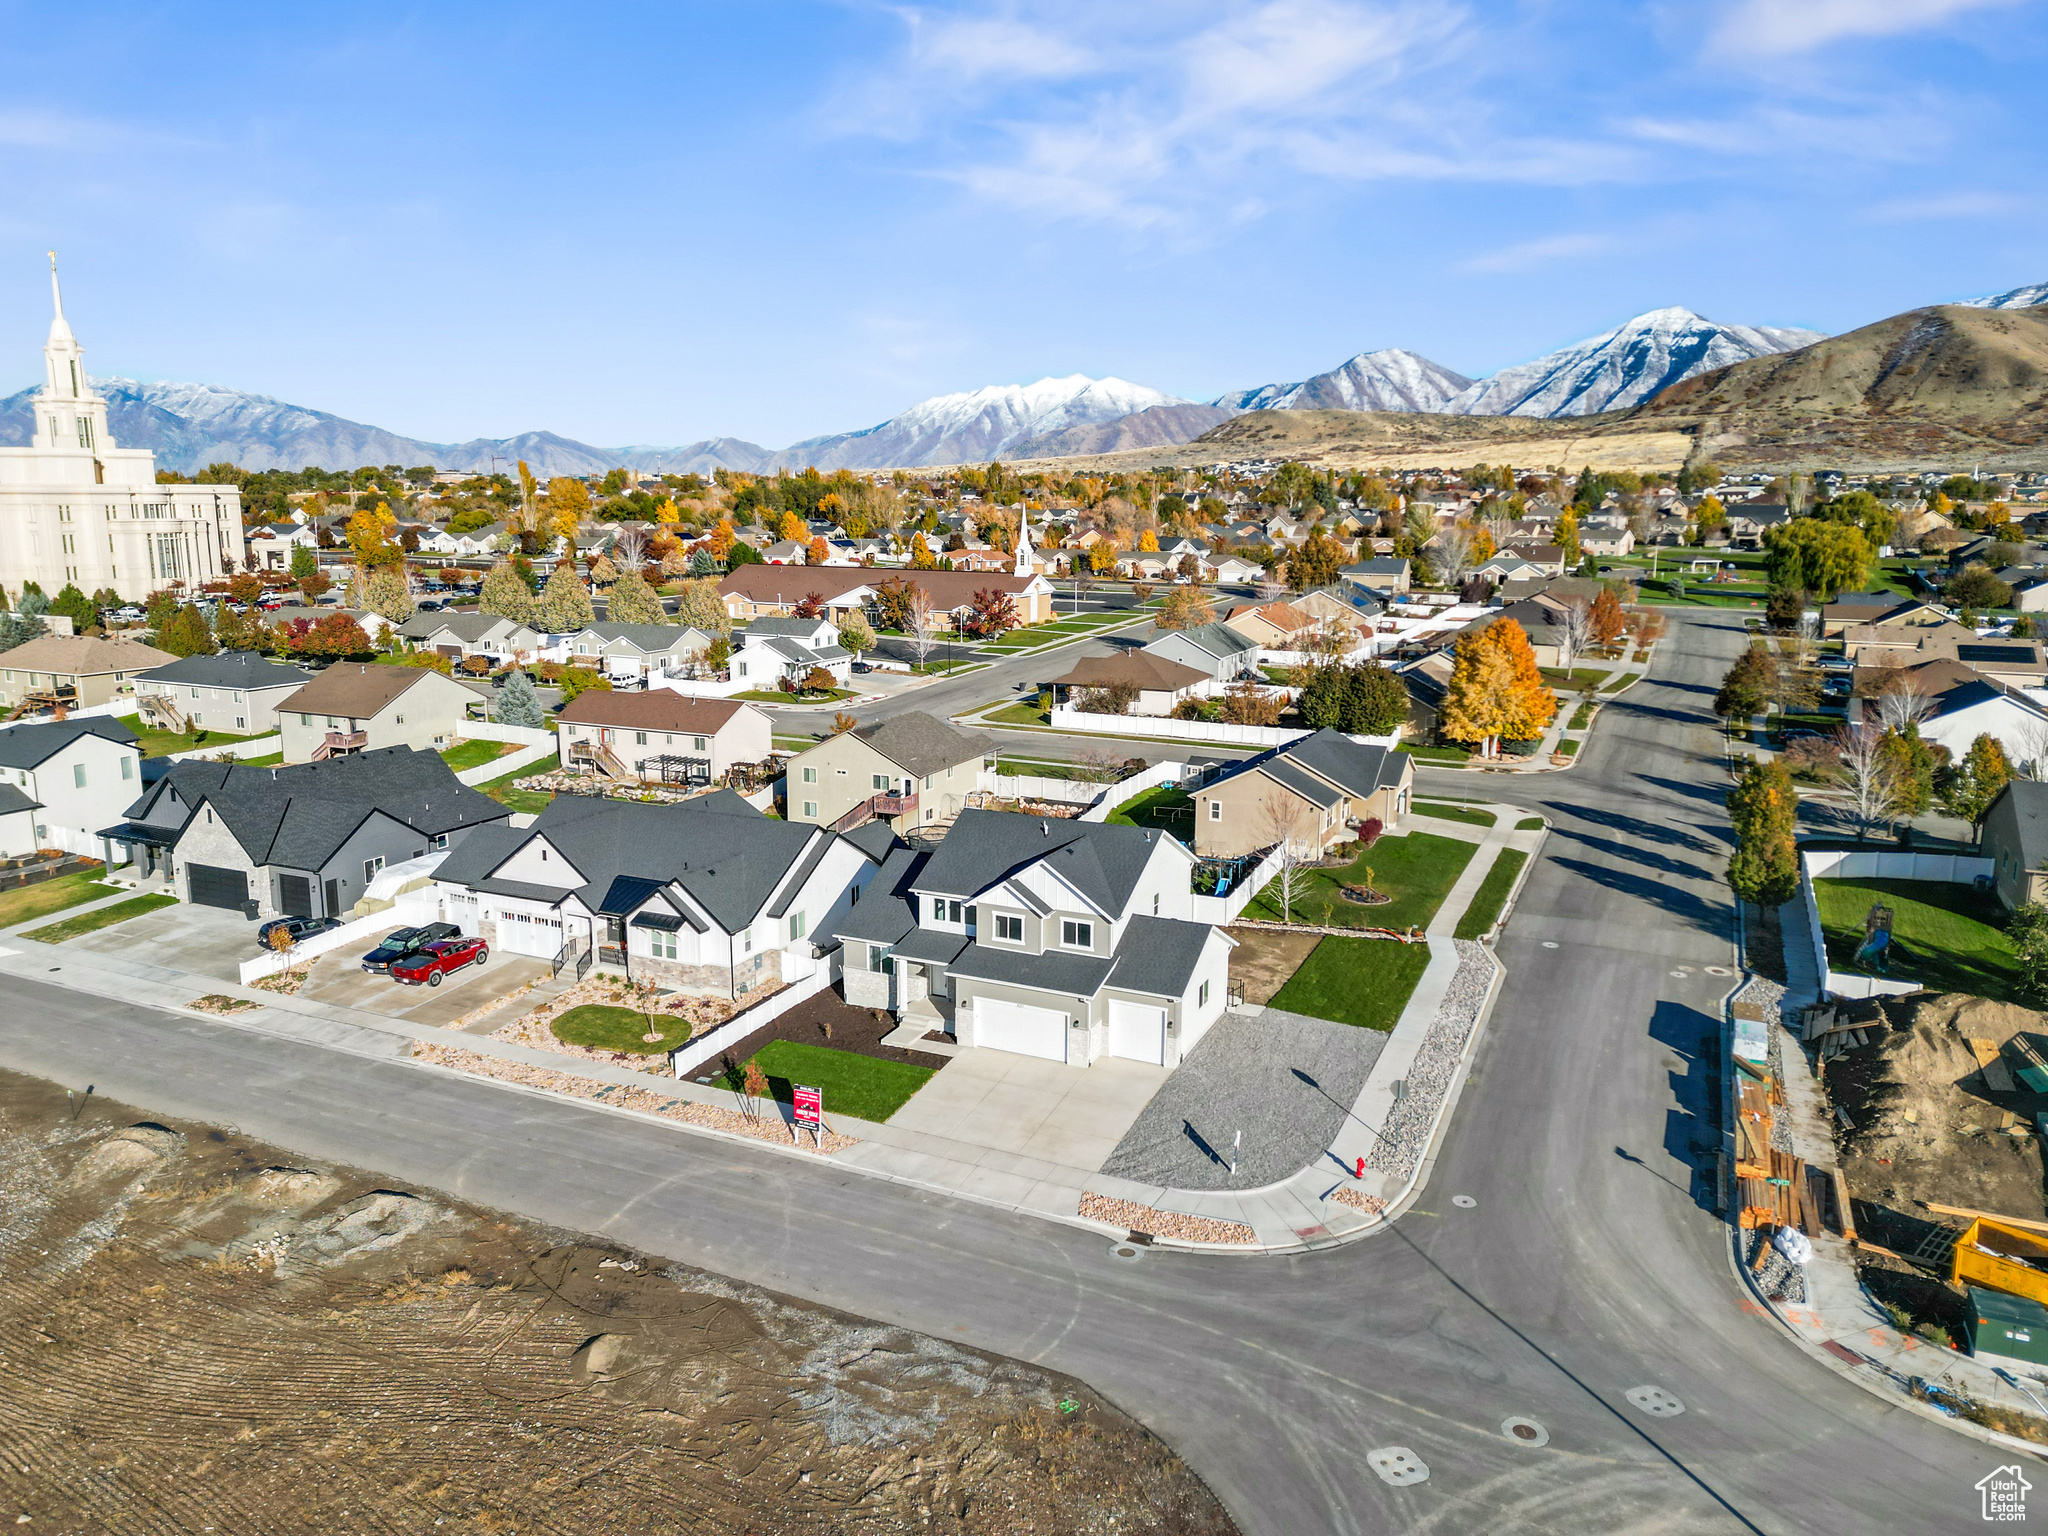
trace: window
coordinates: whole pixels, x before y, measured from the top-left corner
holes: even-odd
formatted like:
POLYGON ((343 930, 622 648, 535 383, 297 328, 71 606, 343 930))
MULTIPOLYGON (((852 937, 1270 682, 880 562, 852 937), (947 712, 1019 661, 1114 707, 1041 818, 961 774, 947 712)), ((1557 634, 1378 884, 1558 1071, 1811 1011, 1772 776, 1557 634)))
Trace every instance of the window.
POLYGON ((121 776, 123 780, 133 780, 135 759, 124 756, 121 760, 121 776))
POLYGON ((236 727, 238 731, 246 729, 246 717, 237 716, 236 719, 236 727))
POLYGON ((657 929, 642 930, 648 934, 648 954, 653 957, 673 960, 677 958, 676 933, 657 929))
POLYGON ((431 836, 429 842, 429 848, 434 851, 445 850, 449 845, 449 835, 444 833, 431 836))
POLYGON ((799 910, 790 916, 790 937, 792 941, 804 937, 807 929, 807 918, 804 911, 799 910))
POLYGON ((933 778, 928 775, 924 777, 923 788, 929 791, 933 786, 933 778))
MULTIPOLYGON (((694 751, 702 752, 708 750, 708 742, 706 736, 698 735, 692 737, 692 747, 694 751)), ((815 769, 810 771, 814 773, 815 769)))
POLYGON ((1021 916, 999 914, 995 915, 995 938, 1000 941, 1019 943, 1023 942, 1024 932, 1024 924, 1021 916))
POLYGON ((1198 1006, 1205 1006, 1209 995, 1210 987, 1210 981, 1205 980, 1200 983, 1198 990, 1198 1006))
MULTIPOLYGON (((814 784, 818 782, 816 766, 808 766, 803 768, 801 782, 805 784, 814 784)), ((698 745, 701 750, 702 739, 698 738, 698 745)))
POLYGON ((384 866, 384 860, 381 855, 373 858, 365 860, 363 866, 365 884, 369 883, 384 866))
POLYGON ((299 720, 302 727, 310 727, 313 719, 309 713, 300 713, 299 720))
POLYGON ((86 766, 82 763, 73 765, 74 788, 84 788, 86 784, 86 766))
POLYGON ((869 969, 885 974, 894 975, 896 967, 895 957, 888 953, 885 946, 877 944, 868 944, 869 969))
POLYGON ((641 746, 647 745, 647 733, 644 731, 635 731, 635 744, 641 746))
POLYGON ((1212 799, 1208 802, 1209 814, 1209 819, 1213 822, 1222 820, 1222 802, 1212 799))
MULTIPOLYGON (((401 726, 405 724, 405 717, 402 713, 395 716, 395 724, 401 726)), ((353 729, 353 721, 352 726, 353 729)))
POLYGON ((891 786, 891 782, 886 775, 876 774, 872 776, 872 788, 878 792, 888 790, 891 786))
POLYGON ((1156 891, 1152 898, 1152 915, 1156 917, 1160 914, 1160 896, 1156 891))
POLYGON ((815 819, 818 815, 818 804, 814 801, 803 801, 802 815, 807 819, 815 819))
POLYGON ((951 922, 961 922, 963 918, 963 907, 959 901, 949 901, 946 905, 946 919, 951 922))
POLYGON ((1065 920, 1062 923, 1062 942, 1065 947, 1092 949, 1092 922, 1065 920))

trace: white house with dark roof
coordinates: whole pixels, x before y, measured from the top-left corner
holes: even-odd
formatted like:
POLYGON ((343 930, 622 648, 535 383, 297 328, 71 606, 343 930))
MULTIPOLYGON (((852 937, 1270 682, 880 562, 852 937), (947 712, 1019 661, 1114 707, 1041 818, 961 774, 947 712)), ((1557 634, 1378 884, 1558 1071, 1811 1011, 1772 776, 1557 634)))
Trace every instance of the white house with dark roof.
POLYGON ((605 620, 593 622, 567 639, 565 660, 593 666, 615 681, 649 681, 686 672, 693 657, 707 649, 715 637, 707 631, 689 626, 631 623, 605 620))
POLYGON ((1191 871, 1195 858, 1178 840, 1150 829, 970 809, 932 853, 903 849, 890 853, 866 900, 850 910, 834 930, 844 949, 842 981, 849 1003, 889 1007, 907 1022, 925 1020, 967 1046, 1008 1051, 1082 1067, 1107 1057, 1176 1067, 1226 1009, 1230 938, 1221 928, 1192 919, 1191 871))
POLYGON ((141 787, 140 753, 133 733, 122 721, 105 717, 69 718, 64 720, 16 724, 0 729, 0 785, 14 791, 0 805, 9 822, 6 835, 8 855, 49 847, 103 858, 109 864, 121 862, 120 850, 108 846, 98 830, 118 816, 141 787), (12 846, 25 837, 27 848, 12 846))
POLYGON ((803 679, 814 668, 821 668, 832 676, 836 686, 844 686, 849 678, 853 656, 837 644, 837 623, 828 618, 771 617, 754 618, 747 623, 744 633, 733 638, 734 649, 729 665, 731 679, 754 689, 774 690, 783 678, 803 679))
POLYGON ((1259 643, 1218 621, 1186 629, 1159 631, 1143 648, 1144 653, 1199 670, 1215 685, 1225 685, 1243 676, 1257 677, 1261 650, 1259 643))
POLYGON ((559 796, 525 829, 496 829, 457 850, 435 870, 445 918, 503 951, 545 958, 593 954, 597 966, 682 992, 737 997, 762 986, 803 979, 827 961, 834 929, 872 878, 877 862, 858 840, 765 816, 728 790, 672 805, 576 796, 559 796))
POLYGON ((311 673, 296 666, 272 662, 253 652, 243 651, 185 657, 137 675, 134 689, 140 717, 147 723, 177 731, 200 730, 245 735, 265 734, 277 728, 277 705, 312 678, 311 673))

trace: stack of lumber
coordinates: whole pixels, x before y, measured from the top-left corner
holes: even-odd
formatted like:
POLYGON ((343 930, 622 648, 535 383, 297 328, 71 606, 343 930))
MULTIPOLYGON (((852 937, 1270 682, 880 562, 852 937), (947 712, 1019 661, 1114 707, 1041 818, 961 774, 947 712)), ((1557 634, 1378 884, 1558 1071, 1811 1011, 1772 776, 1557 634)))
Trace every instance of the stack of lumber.
POLYGON ((1744 1228, 1793 1226, 1816 1232, 1820 1230, 1805 1163, 1795 1155, 1767 1148, 1764 1162, 1738 1165, 1739 1183, 1738 1225, 1744 1228))

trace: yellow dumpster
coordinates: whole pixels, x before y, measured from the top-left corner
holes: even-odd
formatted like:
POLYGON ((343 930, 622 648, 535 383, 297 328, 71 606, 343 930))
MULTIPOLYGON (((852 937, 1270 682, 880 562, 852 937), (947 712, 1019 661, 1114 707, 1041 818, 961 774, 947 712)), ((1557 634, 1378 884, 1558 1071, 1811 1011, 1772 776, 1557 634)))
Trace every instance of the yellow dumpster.
POLYGON ((2034 1233, 1987 1218, 1976 1218, 1958 1238, 1951 1259, 1951 1281, 2048 1303, 2048 1234, 2034 1233))

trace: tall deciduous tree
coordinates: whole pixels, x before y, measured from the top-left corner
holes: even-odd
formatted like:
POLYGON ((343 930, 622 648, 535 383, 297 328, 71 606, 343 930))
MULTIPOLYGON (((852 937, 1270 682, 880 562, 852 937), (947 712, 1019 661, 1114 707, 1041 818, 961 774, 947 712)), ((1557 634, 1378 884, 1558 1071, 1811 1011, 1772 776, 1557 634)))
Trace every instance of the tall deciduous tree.
POLYGON ((1342 558, 1339 546, 1318 526, 1311 529, 1307 537, 1288 557, 1287 566, 1288 583, 1294 590, 1305 591, 1333 584, 1337 580, 1342 558))
POLYGON ((2015 775, 2001 740, 1988 734, 1978 734, 1961 762, 1939 776, 1942 805, 1946 813, 1974 825, 1980 822, 1998 796, 2015 775))
POLYGON ((1455 645, 1453 666, 1438 724, 1444 737, 1467 744, 1484 756, 1492 756, 1506 717, 1506 699, 1513 682, 1512 668, 1498 647, 1486 642, 1484 632, 1462 635, 1455 645))
POLYGON ((1763 906, 1776 907, 1792 899, 1798 888, 1796 833, 1796 793, 1789 769, 1780 761, 1753 764, 1729 791, 1726 804, 1739 842, 1727 870, 1730 884, 1740 897, 1763 906))
POLYGON ((1602 648, 1612 647, 1626 631, 1627 618, 1619 599, 1612 588, 1603 586, 1592 603, 1590 612, 1592 639, 1602 648))
POLYGON ((394 624, 403 624, 415 614, 416 606, 402 568, 386 566, 372 571, 364 587, 364 607, 394 624))
POLYGON ((592 622, 593 612, 589 591, 574 570, 571 562, 565 559, 556 566, 534 608, 533 619, 537 627, 556 634, 579 630, 592 622))
POLYGON ((637 571, 622 574, 612 585, 607 595, 608 614, 611 619, 621 623, 662 624, 667 622, 667 616, 658 598, 637 571))
POLYGON ((722 637, 730 633, 732 625, 730 616, 719 594, 717 581, 709 578, 684 580, 678 593, 677 622, 722 637))
POLYGON ((1874 553, 1861 528, 1810 518, 1798 518, 1765 531, 1764 541, 1770 578, 1779 585, 1810 590, 1822 603, 1844 590, 1861 590, 1867 581, 1874 553))
POLYGON ((591 500, 588 486, 579 478, 558 475, 550 481, 546 502, 546 527, 537 531, 573 541, 580 523, 590 510, 591 500))
POLYGON ((533 617, 534 600, 530 589, 509 560, 499 560, 487 574, 482 584, 479 600, 479 611, 524 623, 533 617))

